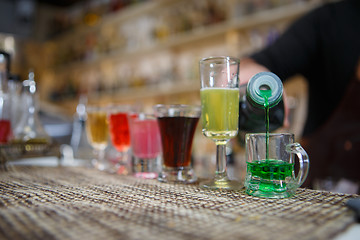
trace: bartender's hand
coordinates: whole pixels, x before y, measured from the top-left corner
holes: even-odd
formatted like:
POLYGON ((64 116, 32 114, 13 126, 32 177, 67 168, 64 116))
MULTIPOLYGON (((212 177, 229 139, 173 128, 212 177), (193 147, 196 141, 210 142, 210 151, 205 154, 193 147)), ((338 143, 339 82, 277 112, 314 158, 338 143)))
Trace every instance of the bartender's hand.
MULTIPOLYGON (((259 64, 252 59, 250 58, 245 58, 240 60, 240 64, 239 73, 240 83, 239 85, 247 84, 251 77, 260 72, 270 72, 270 70, 264 66, 260 64, 259 64)), ((290 125, 289 120, 289 112, 286 95, 285 90, 283 92, 284 112, 284 118, 283 127, 287 129, 290 125)))
POLYGON ((240 68, 239 73, 240 83, 239 85, 247 84, 251 77, 260 72, 270 72, 269 69, 268 69, 262 65, 259 64, 253 60, 249 58, 245 58, 240 60, 240 68))

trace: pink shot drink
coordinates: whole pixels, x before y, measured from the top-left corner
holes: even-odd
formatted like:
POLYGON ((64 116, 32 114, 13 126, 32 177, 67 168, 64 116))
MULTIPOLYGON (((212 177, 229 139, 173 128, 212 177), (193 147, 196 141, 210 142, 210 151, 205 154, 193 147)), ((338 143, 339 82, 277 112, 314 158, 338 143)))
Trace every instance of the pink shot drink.
POLYGON ((130 123, 131 143, 133 158, 133 167, 134 175, 138 177, 147 178, 156 178, 158 174, 157 171, 157 160, 161 153, 161 145, 160 134, 158 124, 156 118, 147 117, 141 116, 133 116, 129 118, 130 123))
POLYGON ((132 138, 133 153, 136 157, 141 158, 156 158, 160 153, 160 138, 158 125, 156 120, 150 119, 140 120, 135 118, 132 123, 132 138))

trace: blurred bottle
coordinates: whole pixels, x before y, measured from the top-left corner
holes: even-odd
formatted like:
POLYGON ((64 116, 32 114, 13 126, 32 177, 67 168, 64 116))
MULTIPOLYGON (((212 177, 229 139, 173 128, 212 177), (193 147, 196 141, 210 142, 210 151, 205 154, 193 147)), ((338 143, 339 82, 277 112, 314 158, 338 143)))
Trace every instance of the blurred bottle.
POLYGON ((242 97, 239 104, 239 133, 238 137, 241 143, 243 143, 245 134, 251 132, 253 133, 258 132, 265 132, 265 100, 261 93, 261 90, 267 90, 269 94, 268 96, 269 112, 269 130, 274 131, 283 125, 284 117, 284 105, 282 97, 283 91, 283 86, 281 81, 277 75, 269 72, 262 72, 252 76, 245 89, 245 85, 240 87, 240 94, 242 97))
POLYGON ((21 118, 22 112, 22 104, 21 100, 22 84, 18 75, 10 74, 8 78, 8 91, 10 95, 11 107, 11 114, 10 118, 11 122, 11 126, 13 127, 17 126, 21 118))
POLYGON ((44 129, 40 120, 39 115, 39 108, 37 96, 36 91, 36 83, 34 79, 34 74, 31 70, 29 73, 29 79, 23 81, 22 98, 22 105, 23 105, 21 118, 17 126, 15 126, 14 133, 14 141, 19 142, 35 144, 47 144, 51 143, 51 139, 44 129))
POLYGON ((11 130, 11 104, 10 95, 8 91, 8 78, 7 74, 8 70, 8 55, 4 52, 0 52, 0 144, 5 143, 7 143, 10 139, 12 131, 11 130))
POLYGON ((70 143, 73 149, 74 154, 74 158, 79 159, 85 160, 89 160, 93 159, 93 150, 89 143, 88 142, 85 127, 87 116, 86 111, 87 97, 83 95, 81 97, 80 95, 79 103, 76 108, 76 112, 74 116, 73 129, 72 135, 71 138, 71 143, 70 143))

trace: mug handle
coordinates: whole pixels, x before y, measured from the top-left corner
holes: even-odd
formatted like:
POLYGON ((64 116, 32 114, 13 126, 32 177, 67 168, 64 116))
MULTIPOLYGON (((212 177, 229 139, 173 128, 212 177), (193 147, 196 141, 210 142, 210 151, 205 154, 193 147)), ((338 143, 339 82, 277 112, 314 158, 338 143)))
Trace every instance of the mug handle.
POLYGON ((300 187, 304 182, 308 174, 309 170, 309 166, 310 162, 309 161, 309 157, 305 150, 303 148, 299 143, 291 143, 293 144, 289 144, 286 146, 286 150, 287 152, 296 154, 299 160, 300 165, 300 169, 296 178, 296 179, 298 186, 296 187, 300 187))

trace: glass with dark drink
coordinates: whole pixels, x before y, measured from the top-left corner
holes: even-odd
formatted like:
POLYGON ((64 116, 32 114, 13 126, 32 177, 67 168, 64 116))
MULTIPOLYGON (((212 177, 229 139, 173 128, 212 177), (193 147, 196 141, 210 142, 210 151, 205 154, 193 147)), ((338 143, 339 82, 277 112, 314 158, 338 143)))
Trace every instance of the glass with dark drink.
POLYGON ((201 109, 199 106, 183 105, 165 105, 159 104, 154 107, 156 116, 157 116, 162 143, 163 157, 162 171, 159 175, 158 179, 163 182, 173 182, 190 183, 195 182, 197 178, 191 166, 191 153, 194 134, 201 114, 201 109))

